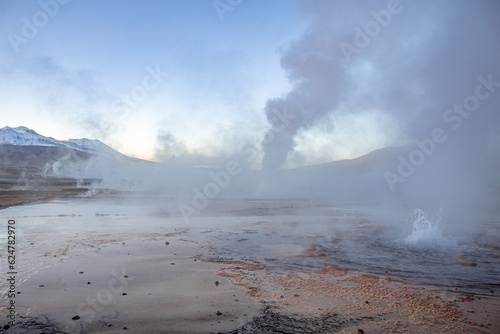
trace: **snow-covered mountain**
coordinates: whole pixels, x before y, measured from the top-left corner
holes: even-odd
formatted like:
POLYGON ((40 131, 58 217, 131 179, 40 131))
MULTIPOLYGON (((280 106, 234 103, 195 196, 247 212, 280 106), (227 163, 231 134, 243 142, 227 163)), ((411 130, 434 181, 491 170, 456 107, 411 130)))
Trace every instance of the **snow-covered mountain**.
POLYGON ((67 148, 92 154, 98 152, 114 150, 98 140, 82 139, 73 139, 62 141, 49 137, 42 136, 33 130, 23 126, 13 128, 8 126, 0 129, 0 145, 5 144, 20 146, 47 146, 67 148))
POLYGON ((35 175, 53 177, 66 177, 76 179, 83 179, 106 180, 106 185, 112 187, 123 182, 135 182, 137 178, 146 168, 150 167, 155 163, 135 158, 129 157, 117 151, 98 140, 82 139, 59 140, 41 135, 25 126, 18 127, 6 127, 0 128, 0 171, 15 171, 26 172, 30 175, 35 175))

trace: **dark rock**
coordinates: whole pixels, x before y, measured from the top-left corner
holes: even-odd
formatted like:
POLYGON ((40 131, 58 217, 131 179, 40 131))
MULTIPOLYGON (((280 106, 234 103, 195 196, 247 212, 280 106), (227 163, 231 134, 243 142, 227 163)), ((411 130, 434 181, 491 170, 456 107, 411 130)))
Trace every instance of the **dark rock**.
POLYGON ((235 332, 244 334, 279 333, 308 333, 337 332, 347 325, 354 325, 364 319, 371 319, 370 317, 362 318, 354 318, 350 320, 341 317, 336 314, 325 314, 315 317, 306 317, 283 315, 270 310, 269 305, 262 311, 263 313, 255 317, 249 322, 235 330, 226 332, 222 332, 218 334, 230 334, 235 332))

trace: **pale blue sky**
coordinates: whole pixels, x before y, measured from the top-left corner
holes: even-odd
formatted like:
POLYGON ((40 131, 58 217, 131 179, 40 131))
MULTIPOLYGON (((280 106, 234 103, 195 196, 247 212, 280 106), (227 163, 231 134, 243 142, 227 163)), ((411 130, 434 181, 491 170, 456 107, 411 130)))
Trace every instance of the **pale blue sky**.
POLYGON ((193 149, 208 154, 221 154, 228 153, 217 140, 221 133, 215 133, 218 127, 228 127, 248 119, 248 128, 230 129, 239 134, 266 126, 263 105, 268 97, 279 94, 287 89, 286 77, 279 66, 279 49, 300 32, 305 23, 299 19, 293 2, 282 1, 264 2, 247 1, 224 13, 222 21, 211 1, 84 1, 74 0, 59 6, 58 12, 26 43, 18 44, 16 53, 9 37, 9 32, 23 37, 23 16, 33 23, 33 16, 42 9, 37 1, 3 1, 0 14, 2 42, 1 47, 3 80, 0 101, 3 126, 26 125, 42 134, 61 139, 72 137, 96 137, 128 154, 152 158, 156 137, 160 128, 173 134, 193 149), (129 94, 148 74, 147 68, 158 69, 168 74, 158 86, 125 115, 117 115, 112 109, 113 101, 123 94, 129 94), (96 130, 98 117, 115 123, 113 128, 106 132, 96 130))

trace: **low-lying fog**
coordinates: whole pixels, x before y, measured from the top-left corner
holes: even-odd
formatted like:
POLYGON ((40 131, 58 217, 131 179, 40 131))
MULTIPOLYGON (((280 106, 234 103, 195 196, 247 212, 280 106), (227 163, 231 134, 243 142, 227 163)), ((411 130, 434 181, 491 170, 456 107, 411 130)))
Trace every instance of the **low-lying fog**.
MULTIPOLYGON (((448 289, 459 289, 466 292, 489 293, 490 288, 496 290, 500 273, 498 258, 493 257, 500 234, 497 215, 478 224, 475 235, 465 235, 455 230, 446 231, 439 216, 432 218, 419 209, 409 212, 406 208, 394 207, 390 209, 350 202, 338 202, 330 200, 278 199, 214 199, 207 208, 187 220, 176 212, 176 199, 159 194, 135 192, 112 196, 101 196, 12 207, 1 211, 3 216, 16 219, 18 228, 21 281, 25 281, 32 274, 66 257, 105 252, 108 248, 118 252, 121 247, 137 255, 160 251, 169 251, 164 243, 173 237, 181 237, 187 242, 195 241, 199 243, 199 257, 206 258, 244 259, 287 270, 321 269, 325 264, 333 264, 349 270, 359 270, 436 285, 448 289)), ((0 239, 6 239, 6 234, 1 234, 0 239)))
MULTIPOLYGON (((381 206, 390 218, 392 211, 406 210, 410 214, 415 208, 421 208, 436 220, 440 211, 440 224, 449 232, 466 229, 472 231, 500 208, 500 66, 499 20, 500 8, 497 1, 485 1, 480 4, 464 1, 414 3, 410 2, 381 2, 318 1, 299 5, 299 12, 310 19, 309 28, 299 37, 280 49, 282 70, 288 75, 291 89, 279 96, 270 96, 263 108, 269 124, 260 137, 229 143, 237 149, 227 156, 209 157, 191 154, 170 134, 159 135, 156 156, 159 164, 122 163, 108 156, 93 159, 83 166, 58 166, 57 170, 63 170, 75 177, 102 179, 95 187, 135 191, 145 191, 172 196, 168 204, 158 200, 158 208, 167 207, 170 214, 192 218, 214 209, 214 202, 219 199, 258 198, 298 198, 306 200, 351 201, 381 206), (330 133, 343 130, 336 127, 336 118, 345 116, 361 117, 373 112, 388 122, 379 123, 388 142, 380 149, 356 159, 307 166, 307 153, 297 150, 306 132, 312 129, 330 133), (343 13, 334 19, 328 13, 343 13), (365 29, 381 29, 375 34, 365 29)), ((370 140, 359 135, 348 138, 350 142, 363 144, 370 140)))
MULTIPOLYGON (((367 16, 374 3, 315 1, 300 4, 301 13, 310 19, 309 30, 281 50, 281 65, 290 80, 290 91, 269 99, 263 108, 269 123, 259 139, 233 143, 237 150, 232 154, 215 158, 209 167, 205 167, 208 160, 169 150, 169 142, 158 146, 156 163, 127 162, 107 156, 96 156, 83 165, 67 166, 60 164, 48 174, 97 179, 82 202, 57 203, 49 209, 51 218, 69 226, 79 220, 80 227, 98 223, 97 230, 115 224, 148 224, 153 217, 158 226, 204 227, 199 232, 215 230, 202 235, 213 241, 221 255, 242 254, 259 258, 278 258, 277 266, 315 266, 327 261, 348 267, 377 272, 385 271, 448 286, 459 284, 485 287, 499 278, 498 259, 487 255, 490 251, 481 247, 481 243, 498 244, 500 239, 500 53, 500 7, 497 1, 472 2, 468 1, 428 2, 404 2, 404 19, 393 13, 390 29, 382 29, 379 36, 367 42, 365 37, 353 35, 353 27, 364 27, 374 16, 367 16), (373 111, 391 120, 383 128, 390 140, 379 149, 359 158, 311 165, 301 164, 297 144, 306 130, 323 127, 328 131, 339 131, 331 120, 343 115, 361 115, 373 111), (97 216, 100 201, 106 201, 106 188, 123 192, 113 196, 108 219, 97 216), (305 244, 314 244, 321 257, 298 257, 305 244), (476 266, 463 266, 450 259, 461 254, 476 260, 476 266), (83 212, 85 218, 56 218, 63 211, 69 214, 83 212), (135 207, 136 213, 126 213, 122 221, 113 215, 129 210, 128 206, 135 207), (344 17, 331 21, 330 13, 342 12, 344 17), (347 51, 350 63, 345 62, 347 51)), ((50 218, 34 218, 39 207, 31 206, 28 210, 10 211, 42 224, 50 218)), ((379 2, 377 8, 387 9, 387 2, 379 2)), ((354 142, 364 142, 367 138, 349 138, 354 142)))

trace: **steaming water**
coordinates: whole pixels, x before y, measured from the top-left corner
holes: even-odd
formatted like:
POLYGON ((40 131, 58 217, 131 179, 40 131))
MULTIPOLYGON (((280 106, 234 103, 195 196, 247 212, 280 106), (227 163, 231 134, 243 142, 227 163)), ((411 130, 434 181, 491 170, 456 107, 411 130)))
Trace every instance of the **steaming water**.
MULTIPOLYGON (((248 227, 237 234, 215 229, 212 233, 227 242, 218 248, 218 255, 228 257, 237 256, 256 259, 270 267, 276 266, 293 270, 310 269, 318 269, 328 262, 346 268, 381 274, 386 274, 419 283, 431 284, 447 289, 467 292, 490 293, 490 289, 498 291, 500 287, 500 260, 487 255, 493 253, 500 254, 500 252, 478 246, 484 242, 499 243, 500 224, 498 219, 486 222, 472 234, 468 231, 461 233, 458 229, 454 235, 441 229, 440 218, 433 222, 422 209, 415 209, 411 218, 404 209, 386 211, 380 208, 366 207, 350 203, 343 204, 291 202, 287 201, 285 206, 281 206, 275 202, 266 204, 272 207, 271 214, 247 218, 248 227), (306 257, 300 256, 307 244, 317 245, 315 251, 326 255, 318 257, 306 257), (477 266, 468 266, 457 262, 454 258, 461 255, 472 257, 476 262, 477 266)), ((255 203, 256 207, 261 208, 263 203, 255 203)))
MULTIPOLYGON (((500 237, 499 217, 494 217, 478 226, 475 233, 462 234, 445 227, 441 219, 430 219, 423 210, 395 209, 374 208, 351 203, 334 203, 298 200, 257 200, 253 199, 212 201, 209 207, 200 215, 192 218, 188 224, 179 216, 171 199, 134 198, 126 201, 85 199, 74 201, 13 207, 0 211, 1 220, 15 219, 18 232, 18 267, 20 281, 26 280, 31 274, 60 260, 60 254, 55 258, 51 255, 64 253, 66 257, 86 254, 89 245, 94 245, 96 254, 107 245, 147 233, 164 237, 167 231, 177 231, 185 237, 197 238, 212 246, 201 250, 202 256, 254 260, 272 267, 291 270, 318 269, 328 262, 347 268, 373 273, 386 274, 415 282, 432 284, 448 289, 469 292, 490 293, 490 289, 500 291, 500 259, 489 256, 488 252, 500 255, 500 251, 479 247, 482 242, 499 243, 500 237), (316 252, 326 255, 321 257, 301 257, 306 244, 316 244, 316 252), (477 266, 465 266, 453 260, 458 254, 475 258, 477 266)), ((5 244, 6 232, 0 230, 0 243, 5 244)), ((3 260, 0 270, 6 272, 6 264, 3 260)))
POLYGON ((451 240, 446 240, 443 236, 442 232, 437 225, 437 224, 427 219, 427 214, 421 209, 415 209, 414 211, 415 219, 412 232, 405 240, 408 245, 417 246, 423 246, 445 244, 449 244, 451 240))

